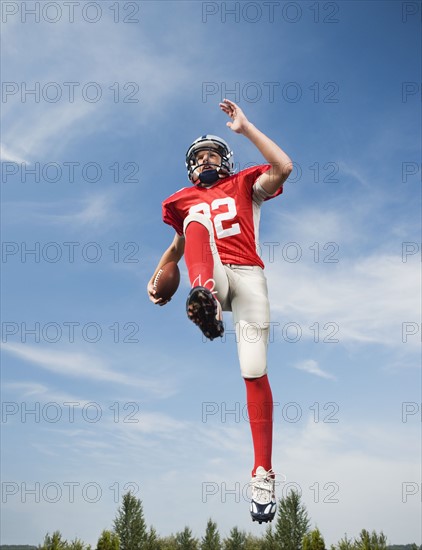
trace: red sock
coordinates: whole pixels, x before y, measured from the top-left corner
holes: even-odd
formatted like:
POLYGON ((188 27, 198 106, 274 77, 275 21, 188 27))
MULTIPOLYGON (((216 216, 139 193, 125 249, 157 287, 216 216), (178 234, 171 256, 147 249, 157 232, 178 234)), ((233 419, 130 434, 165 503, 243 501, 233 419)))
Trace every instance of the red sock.
POLYGON ((271 458, 272 456, 272 439, 273 417, 273 401, 272 394, 267 375, 253 379, 245 379, 247 395, 247 406, 253 441, 255 460, 251 476, 255 475, 256 467, 261 466, 266 470, 271 470, 272 466, 271 458))
POLYGON ((184 253, 186 265, 188 270, 189 278, 192 286, 203 286, 212 291, 215 283, 213 278, 214 264, 210 243, 210 239, 208 231, 201 223, 195 222, 190 222, 186 229, 185 236, 185 249, 184 253))

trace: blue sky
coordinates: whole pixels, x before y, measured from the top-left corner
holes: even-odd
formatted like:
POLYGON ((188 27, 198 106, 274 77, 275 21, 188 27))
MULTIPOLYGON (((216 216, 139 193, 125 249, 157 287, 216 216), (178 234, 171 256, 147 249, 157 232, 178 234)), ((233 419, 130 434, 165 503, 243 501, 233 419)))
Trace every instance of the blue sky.
POLYGON ((420 71, 421 5, 417 2, 100 2, 58 3, 2 3, 2 514, 2 544, 39 544, 46 533, 59 529, 65 537, 95 544, 102 529, 111 527, 122 494, 131 488, 143 501, 146 522, 164 536, 189 526, 201 537, 211 516, 225 537, 234 525, 258 535, 265 529, 250 522, 245 492, 252 463, 252 447, 230 316, 225 317, 227 336, 221 342, 206 342, 185 316, 184 304, 188 286, 184 261, 180 289, 165 309, 151 305, 145 287, 161 254, 172 238, 172 230, 161 222, 161 200, 187 184, 183 155, 192 141, 204 132, 220 135, 232 145, 238 169, 263 160, 251 144, 229 130, 217 104, 224 96, 238 102, 252 122, 284 148, 296 165, 282 197, 264 205, 260 234, 270 293, 273 326, 269 356, 269 374, 275 400, 274 469, 287 477, 277 496, 298 488, 311 518, 330 544, 365 529, 385 532, 391 544, 421 542, 420 215, 420 71))

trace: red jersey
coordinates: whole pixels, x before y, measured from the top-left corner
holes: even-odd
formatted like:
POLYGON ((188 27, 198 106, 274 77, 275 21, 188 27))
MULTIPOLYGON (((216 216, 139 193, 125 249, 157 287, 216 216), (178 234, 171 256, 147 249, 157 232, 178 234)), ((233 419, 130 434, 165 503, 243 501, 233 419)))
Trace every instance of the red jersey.
POLYGON ((163 221, 173 227, 179 235, 183 235, 183 221, 189 214, 201 213, 210 218, 213 224, 215 241, 219 255, 223 264, 253 265, 265 267, 259 255, 259 230, 260 208, 264 200, 274 197, 282 193, 282 187, 273 195, 268 195, 263 188, 255 184, 258 177, 269 169, 271 165, 262 165, 249 168, 231 176, 220 180, 210 187, 193 186, 179 190, 162 202, 163 221))

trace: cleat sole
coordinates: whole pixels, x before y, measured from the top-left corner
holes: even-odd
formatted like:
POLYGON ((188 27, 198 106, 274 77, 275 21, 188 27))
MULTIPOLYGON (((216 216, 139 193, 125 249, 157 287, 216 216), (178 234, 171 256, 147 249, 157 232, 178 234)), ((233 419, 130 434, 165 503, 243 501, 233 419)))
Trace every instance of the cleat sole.
POLYGON ((215 338, 223 336, 224 330, 223 322, 216 319, 217 311, 217 303, 211 292, 206 287, 194 287, 191 291, 187 299, 186 306, 187 317, 195 324, 196 324, 207 338, 211 340, 215 338))

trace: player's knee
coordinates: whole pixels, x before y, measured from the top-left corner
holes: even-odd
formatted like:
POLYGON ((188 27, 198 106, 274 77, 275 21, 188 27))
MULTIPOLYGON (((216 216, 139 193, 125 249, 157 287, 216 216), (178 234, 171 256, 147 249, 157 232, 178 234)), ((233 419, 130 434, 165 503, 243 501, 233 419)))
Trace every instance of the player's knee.
POLYGON ((267 366, 266 361, 261 363, 257 362, 251 362, 242 362, 241 367, 241 374, 243 378, 248 379, 248 378, 253 379, 260 378, 267 374, 267 366))
POLYGON ((240 321, 237 325, 238 349, 241 373, 244 378, 258 378, 267 374, 267 355, 268 333, 268 328, 260 323, 248 323, 240 321))
POLYGON ((183 225, 184 234, 186 234, 186 230, 189 224, 193 222, 199 223, 205 227, 211 234, 213 231, 213 229, 211 221, 208 217, 203 214, 199 213, 194 213, 187 216, 184 221, 184 227, 183 225))

